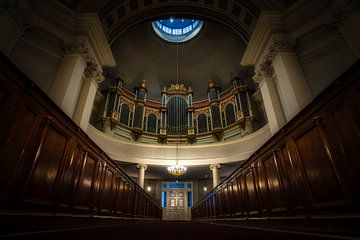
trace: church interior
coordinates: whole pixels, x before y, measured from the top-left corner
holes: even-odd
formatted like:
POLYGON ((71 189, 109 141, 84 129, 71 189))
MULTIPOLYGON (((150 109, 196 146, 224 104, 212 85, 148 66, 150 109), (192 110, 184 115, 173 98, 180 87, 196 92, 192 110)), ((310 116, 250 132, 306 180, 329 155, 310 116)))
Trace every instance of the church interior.
POLYGON ((186 239, 360 239, 360 165, 358 149, 360 144, 360 2, 355 0, 103 0, 2 0, 0 7, 0 239, 117 239, 121 238, 186 239))

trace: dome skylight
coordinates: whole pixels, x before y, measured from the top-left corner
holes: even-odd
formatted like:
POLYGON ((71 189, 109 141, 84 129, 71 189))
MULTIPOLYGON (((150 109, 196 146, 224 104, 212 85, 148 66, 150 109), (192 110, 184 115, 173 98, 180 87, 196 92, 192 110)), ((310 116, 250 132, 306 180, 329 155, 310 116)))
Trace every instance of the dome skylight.
POLYGON ((159 20, 152 22, 153 28, 157 35, 169 42, 183 42, 187 41, 191 39, 198 34, 201 29, 203 22, 199 20, 174 18, 167 19, 159 20))

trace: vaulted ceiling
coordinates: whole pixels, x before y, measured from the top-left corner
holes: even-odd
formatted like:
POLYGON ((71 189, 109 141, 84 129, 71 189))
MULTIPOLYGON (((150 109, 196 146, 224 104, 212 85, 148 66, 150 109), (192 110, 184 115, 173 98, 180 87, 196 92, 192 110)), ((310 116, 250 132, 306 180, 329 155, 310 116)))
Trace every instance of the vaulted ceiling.
MULTIPOLYGON (((204 28, 196 38, 179 46, 179 81, 193 87, 195 100, 206 98, 207 82, 211 78, 218 82, 224 91, 230 81, 230 72, 249 76, 249 72, 240 69, 240 61, 262 10, 284 9, 292 4, 297 0, 270 0, 266 1, 258 0, 59 0, 76 12, 87 13, 97 13, 109 42, 117 64, 115 68, 105 71, 112 78, 121 73, 125 73, 125 87, 131 90, 139 80, 148 79, 149 98, 158 99, 162 86, 175 82, 176 58, 176 46, 165 42, 154 34, 151 28, 150 21, 171 17, 190 17, 205 21, 204 28)), ((211 178, 211 173, 207 166, 189 168, 189 173, 181 179, 211 178)), ((164 167, 149 166, 146 176, 155 179, 169 178, 164 167)), ((137 170, 135 164, 118 163, 131 176, 137 177, 137 170)), ((225 165, 221 172, 221 176, 226 176, 237 167, 238 163, 225 165)))

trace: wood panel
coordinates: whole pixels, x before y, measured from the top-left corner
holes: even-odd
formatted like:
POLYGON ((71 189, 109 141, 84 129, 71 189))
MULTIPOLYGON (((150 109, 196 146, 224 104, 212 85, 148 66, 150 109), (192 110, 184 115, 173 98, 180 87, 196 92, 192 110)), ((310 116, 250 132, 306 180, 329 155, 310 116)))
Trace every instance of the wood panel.
MULTIPOLYGON (((0 196, 4 198, 7 193, 12 194, 12 192, 16 191, 18 183, 22 185, 26 183, 25 179, 29 173, 28 168, 30 163, 30 155, 34 153, 42 131, 44 127, 39 128, 41 123, 45 124, 45 118, 44 120, 45 111, 42 107, 30 98, 26 97, 16 111, 13 123, 9 128, 9 132, 6 137, 6 141, 3 141, 0 150, 0 167, 1 171, 0 178, 0 196), (25 173, 21 174, 22 169, 25 169, 25 173)), ((20 195, 19 191, 16 195, 20 195)))
POLYGON ((66 151, 67 145, 71 137, 66 133, 59 128, 51 119, 48 125, 45 129, 45 133, 42 137, 33 162, 32 175, 29 180, 29 184, 26 189, 25 198, 37 199, 43 201, 50 202, 52 198, 52 194, 56 183, 57 176, 60 171, 60 167, 66 151))
POLYGON ((258 213, 258 205, 256 192, 253 173, 254 172, 250 171, 246 173, 245 174, 245 179, 246 185, 245 183, 248 198, 249 200, 249 213, 251 214, 258 213))
POLYGON ((87 152, 86 154, 83 163, 81 174, 78 184, 77 189, 77 196, 75 206, 78 207, 82 207, 89 208, 90 204, 90 197, 91 189, 93 181, 93 177, 95 173, 96 162, 87 152))
POLYGON ((84 159, 85 151, 80 147, 82 146, 78 144, 73 140, 71 143, 71 149, 69 153, 64 162, 63 173, 59 181, 59 186, 56 190, 54 199, 58 205, 62 206, 71 207, 73 198, 75 193, 75 187, 78 181, 78 174, 79 176, 82 164, 82 159, 84 159))
POLYGON ((312 194, 312 199, 315 204, 325 204, 332 201, 344 201, 345 197, 342 191, 333 166, 331 153, 329 151, 326 147, 320 132, 321 130, 319 125, 315 124, 305 129, 300 135, 295 137, 294 140, 298 155, 303 166, 306 179, 312 194))
POLYGON ((277 210, 275 209, 281 208, 285 205, 282 196, 283 192, 281 188, 280 176, 279 173, 277 164, 274 155, 270 156, 263 162, 264 166, 264 175, 263 177, 265 178, 269 201, 268 202, 268 207, 270 211, 277 210))

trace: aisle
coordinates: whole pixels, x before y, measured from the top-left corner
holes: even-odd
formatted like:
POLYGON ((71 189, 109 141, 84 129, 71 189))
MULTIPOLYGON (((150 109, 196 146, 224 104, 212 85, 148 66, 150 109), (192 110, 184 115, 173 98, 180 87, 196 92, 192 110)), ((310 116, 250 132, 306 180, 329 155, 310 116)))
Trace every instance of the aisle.
POLYGON ((130 239, 155 239, 159 240, 163 239, 170 240, 214 240, 236 239, 247 240, 268 239, 285 240, 289 239, 293 240, 316 239, 316 240, 325 239, 357 239, 355 238, 330 238, 330 236, 312 236, 307 234, 273 231, 264 230, 213 224, 186 222, 171 222, 149 221, 140 221, 135 223, 128 223, 82 227, 69 228, 60 230, 50 230, 39 232, 34 232, 9 236, 3 239, 60 239, 64 240, 77 239, 95 240, 130 239))

